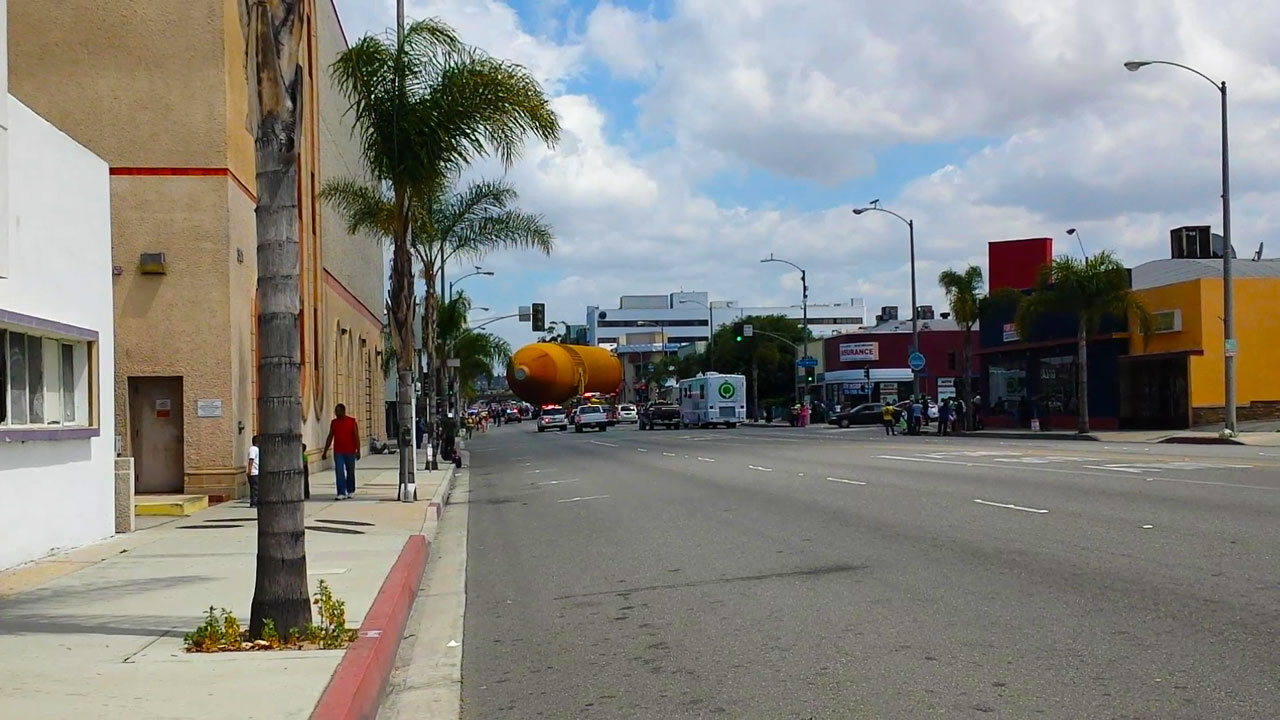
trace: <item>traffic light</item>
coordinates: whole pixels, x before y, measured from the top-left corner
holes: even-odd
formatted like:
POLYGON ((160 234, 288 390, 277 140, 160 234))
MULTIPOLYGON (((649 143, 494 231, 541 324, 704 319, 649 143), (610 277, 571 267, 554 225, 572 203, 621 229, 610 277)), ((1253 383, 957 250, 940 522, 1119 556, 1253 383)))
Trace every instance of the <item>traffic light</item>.
POLYGON ((733 330, 735 338, 735 342, 742 342, 744 334, 744 323, 738 322, 733 324, 733 330))
POLYGON ((532 330, 535 332, 544 332, 546 329, 545 314, 545 303, 532 303, 531 308, 531 314, 532 330))
POLYGON ((816 380, 816 372, 815 368, 810 367, 806 367, 804 370, 804 378, 805 382, 809 384, 813 384, 816 380))

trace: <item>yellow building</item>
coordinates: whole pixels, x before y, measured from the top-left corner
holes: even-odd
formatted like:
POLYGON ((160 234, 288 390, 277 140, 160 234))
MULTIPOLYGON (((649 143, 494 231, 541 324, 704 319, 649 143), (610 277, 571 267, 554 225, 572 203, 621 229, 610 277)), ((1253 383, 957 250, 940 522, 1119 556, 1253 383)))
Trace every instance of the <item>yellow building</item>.
MULTIPOLYGON (((247 128, 248 90, 241 0, 9 0, 10 92, 110 163, 116 336, 116 423, 123 454, 134 456, 138 492, 183 492, 236 497, 244 495, 246 452, 256 428, 256 253, 254 140, 247 128)), ((347 44, 332 0, 305 1, 303 120, 301 130, 300 207, 303 440, 316 461, 334 404, 343 402, 364 433, 384 437, 381 328, 384 288, 382 249, 374 238, 348 235, 341 219, 315 198, 326 178, 365 175, 344 101, 332 85, 327 68, 347 44)))
MULTIPOLYGON (((1223 283, 1221 277, 1221 259, 1165 259, 1138 266, 1133 270, 1135 291, 1155 317, 1155 331, 1145 339, 1135 330, 1130 339, 1130 356, 1121 358, 1121 423, 1149 427, 1181 427, 1221 424, 1224 418, 1225 395, 1224 380, 1223 283)), ((1280 293, 1280 260, 1251 261, 1239 259, 1233 265, 1234 314, 1237 345, 1236 366, 1237 415, 1240 421, 1280 418, 1280 375, 1276 373, 1277 344, 1280 340, 1280 313, 1275 312, 1280 293)))

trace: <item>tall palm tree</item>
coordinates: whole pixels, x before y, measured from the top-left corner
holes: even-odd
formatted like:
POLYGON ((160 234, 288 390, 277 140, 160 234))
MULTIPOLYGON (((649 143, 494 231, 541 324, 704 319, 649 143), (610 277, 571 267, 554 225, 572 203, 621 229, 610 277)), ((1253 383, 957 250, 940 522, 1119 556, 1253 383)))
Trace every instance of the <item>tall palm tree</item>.
POLYGON ((441 346, 439 351, 459 360, 458 375, 461 395, 469 395, 476 379, 482 377, 492 381, 495 366, 505 367, 511 355, 510 345, 500 337, 482 330, 472 330, 466 325, 472 302, 468 296, 460 292, 441 305, 438 329, 438 338, 441 346))
MULTIPOLYGON (((414 237, 414 248, 422 267, 439 267, 439 292, 425 275, 424 308, 422 323, 424 347, 435 347, 438 356, 443 349, 438 343, 427 345, 433 322, 440 320, 431 311, 439 306, 437 298, 446 296, 444 270, 449 261, 460 258, 478 261, 490 252, 502 249, 531 249, 548 256, 555 245, 551 225, 540 215, 513 207, 519 195, 507 182, 483 180, 471 183, 459 191, 444 186, 426 197, 415 208, 415 217, 423 218, 414 237)), ((444 386, 446 378, 444 363, 435 363, 436 376, 432 389, 444 386)), ((429 404, 434 406, 434 396, 429 404)))
POLYGON ((966 408, 971 406, 971 379, 970 375, 973 335, 973 327, 981 317, 982 302, 983 274, 980 266, 970 265, 962 272, 951 269, 943 270, 938 277, 938 282, 944 291, 952 313, 952 317, 964 334, 964 343, 962 347, 962 377, 961 398, 966 408))
POLYGON ((1144 336, 1151 333, 1151 315, 1136 294, 1131 291, 1128 273, 1111 251, 1104 251, 1081 260, 1073 256, 1061 255, 1040 269, 1034 289, 1020 303, 1014 321, 1021 337, 1027 338, 1037 319, 1054 315, 1073 315, 1077 325, 1077 359, 1078 433, 1089 433, 1087 357, 1087 337, 1096 332, 1103 317, 1135 318, 1144 336))
POLYGON ((304 628, 312 619, 306 568, 301 455, 300 347, 299 338, 298 146, 296 141, 303 77, 299 57, 303 26, 301 0, 255 0, 249 8, 245 30, 250 56, 247 69, 250 97, 256 101, 255 127, 258 335, 259 445, 261 469, 259 473, 256 578, 250 618, 250 634, 259 638, 268 619, 283 633, 292 628, 304 628))
MULTIPOLYGON (((410 243, 411 231, 432 232, 412 210, 435 193, 479 155, 494 154, 508 167, 519 157, 530 134, 551 145, 559 139, 560 125, 540 85, 523 67, 495 59, 480 51, 463 45, 449 26, 435 19, 412 22, 399 34, 366 35, 337 57, 331 68, 338 89, 348 99, 363 157, 372 174, 372 184, 349 178, 326 184, 326 195, 353 227, 364 226, 383 230, 393 249, 389 292, 390 324, 398 361, 398 413, 403 437, 411 432, 412 404, 414 281, 410 243)), ((402 453, 400 461, 401 482, 407 483, 412 473, 412 456, 402 453)), ((428 263, 422 270, 428 285, 433 285, 438 266, 428 263)), ((434 348, 434 340, 424 337, 424 348, 434 348)), ((433 317, 434 308, 425 309, 433 317)))

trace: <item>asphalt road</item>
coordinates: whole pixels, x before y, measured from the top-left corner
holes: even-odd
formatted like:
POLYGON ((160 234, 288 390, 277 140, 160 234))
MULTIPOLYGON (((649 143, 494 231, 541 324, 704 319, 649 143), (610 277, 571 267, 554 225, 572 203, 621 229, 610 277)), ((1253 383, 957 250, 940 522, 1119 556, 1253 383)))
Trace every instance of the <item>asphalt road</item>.
POLYGON ((472 441, 462 698, 464 718, 953 718, 1278 718, 1280 708, 1280 451, 1242 447, 1154 446, 885 437, 880 429, 759 429, 539 434, 528 423, 492 429, 472 441))

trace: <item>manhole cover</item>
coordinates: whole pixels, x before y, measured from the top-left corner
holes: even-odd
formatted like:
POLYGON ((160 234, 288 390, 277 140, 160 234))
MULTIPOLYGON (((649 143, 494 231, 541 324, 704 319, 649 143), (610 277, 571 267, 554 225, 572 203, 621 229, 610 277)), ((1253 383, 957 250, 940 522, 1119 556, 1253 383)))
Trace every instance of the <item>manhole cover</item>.
POLYGON ((306 530, 311 531, 324 532, 342 534, 364 534, 363 531, 340 527, 312 526, 306 526, 306 530))
POLYGON ((369 522, 349 520, 333 519, 317 519, 316 522, 338 525, 349 526, 372 526, 375 524, 369 522))
POLYGON ((178 529, 231 529, 244 527, 242 525, 228 524, 206 524, 202 525, 194 525, 178 526, 178 529))

